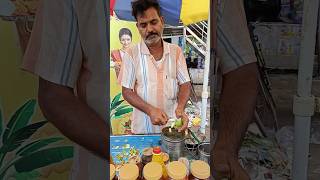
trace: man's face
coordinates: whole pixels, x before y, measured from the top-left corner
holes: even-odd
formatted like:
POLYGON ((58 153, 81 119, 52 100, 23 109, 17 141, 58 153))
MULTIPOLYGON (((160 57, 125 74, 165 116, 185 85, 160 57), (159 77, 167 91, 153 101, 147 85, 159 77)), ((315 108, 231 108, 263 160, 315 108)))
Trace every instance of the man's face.
POLYGON ((136 24, 140 34, 147 46, 148 45, 152 45, 158 43, 161 39, 162 36, 164 23, 163 19, 164 18, 159 16, 155 8, 149 8, 142 14, 137 15, 137 24, 136 24))

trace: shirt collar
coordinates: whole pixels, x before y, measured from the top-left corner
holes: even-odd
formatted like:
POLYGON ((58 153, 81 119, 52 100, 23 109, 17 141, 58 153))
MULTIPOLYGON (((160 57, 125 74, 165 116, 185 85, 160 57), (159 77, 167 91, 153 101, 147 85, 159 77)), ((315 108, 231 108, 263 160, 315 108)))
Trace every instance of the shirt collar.
MULTIPOLYGON (((151 55, 151 54, 147 46, 143 40, 142 40, 140 44, 141 44, 141 52, 142 54, 151 55)), ((169 43, 166 42, 162 40, 163 44, 164 51, 163 55, 169 54, 169 43)))

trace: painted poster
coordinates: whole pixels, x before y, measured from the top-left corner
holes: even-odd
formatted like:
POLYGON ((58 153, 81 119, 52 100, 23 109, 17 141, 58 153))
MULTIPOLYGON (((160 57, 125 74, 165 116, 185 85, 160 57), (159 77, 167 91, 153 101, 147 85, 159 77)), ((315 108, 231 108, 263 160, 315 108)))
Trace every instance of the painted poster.
POLYGON ((1 84, 0 93, 0 169, 0 179, 17 180, 35 179, 40 180, 44 179, 49 180, 54 180, 58 179, 65 180, 69 179, 70 170, 72 165, 73 149, 73 144, 61 134, 49 123, 44 118, 37 104, 37 78, 20 69, 23 53, 22 43, 19 34, 15 21, 8 21, 0 19, 0 80, 1 84))
POLYGON ((130 124, 130 116, 132 111, 132 107, 125 101, 123 99, 121 91, 121 87, 117 80, 118 75, 120 70, 121 62, 121 58, 125 50, 129 47, 140 41, 140 36, 138 31, 134 22, 130 22, 119 20, 114 17, 109 17, 111 18, 110 25, 110 51, 111 49, 110 56, 111 54, 110 61, 110 101, 111 99, 110 106, 110 119, 112 127, 112 131, 113 135, 129 134, 131 131, 130 124))

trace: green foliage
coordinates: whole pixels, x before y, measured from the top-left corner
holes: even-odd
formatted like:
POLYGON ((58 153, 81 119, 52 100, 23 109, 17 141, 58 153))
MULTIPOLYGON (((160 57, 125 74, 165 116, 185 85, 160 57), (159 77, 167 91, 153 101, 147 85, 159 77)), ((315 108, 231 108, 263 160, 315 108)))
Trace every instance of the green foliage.
POLYGON ((123 117, 123 115, 127 114, 133 111, 133 107, 132 109, 129 105, 120 105, 125 101, 120 99, 122 95, 123 94, 119 93, 113 99, 110 105, 110 120, 114 119, 118 119, 122 117, 123 117))
POLYGON ((73 147, 69 146, 62 146, 48 147, 51 145, 64 139, 60 137, 52 137, 44 139, 39 139, 32 141, 31 136, 47 123, 47 121, 42 121, 34 123, 31 123, 32 117, 34 113, 36 105, 36 101, 32 98, 19 108, 12 116, 9 120, 6 126, 3 126, 5 121, 2 114, 2 110, 0 108, 0 139, 2 139, 2 143, 0 147, 0 180, 4 179, 9 168, 14 167, 16 171, 14 178, 18 180, 30 180, 37 179, 40 175, 37 169, 68 159, 73 157, 73 147), (14 157, 7 157, 7 154, 13 152, 14 157))

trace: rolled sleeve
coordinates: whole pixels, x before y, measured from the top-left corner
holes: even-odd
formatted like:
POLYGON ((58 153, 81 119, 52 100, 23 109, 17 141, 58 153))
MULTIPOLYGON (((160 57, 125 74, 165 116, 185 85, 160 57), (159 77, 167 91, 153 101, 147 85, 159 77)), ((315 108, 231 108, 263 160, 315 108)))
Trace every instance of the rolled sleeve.
POLYGON ((82 64, 82 52, 79 34, 78 21, 73 0, 57 0, 53 1, 49 0, 44 0, 39 2, 39 4, 35 22, 28 46, 23 59, 22 69, 32 73, 44 79, 57 84, 74 88, 76 85, 82 64))

